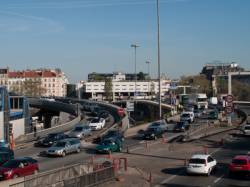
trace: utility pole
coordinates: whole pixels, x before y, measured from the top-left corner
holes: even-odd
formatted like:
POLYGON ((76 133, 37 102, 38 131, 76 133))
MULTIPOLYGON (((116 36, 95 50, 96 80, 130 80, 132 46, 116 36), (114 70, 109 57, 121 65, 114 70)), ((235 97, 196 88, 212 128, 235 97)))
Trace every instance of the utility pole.
POLYGON ((161 102, 161 76, 160 61, 160 23, 159 8, 159 0, 156 0, 157 6, 157 50, 158 54, 157 57, 158 61, 157 59, 158 63, 158 71, 159 87, 159 119, 162 119, 162 115, 161 102))
POLYGON ((134 96, 134 100, 136 100, 137 88, 137 52, 136 54, 137 51, 136 50, 139 46, 140 45, 132 44, 131 47, 134 48, 134 59, 135 65, 134 63, 135 71, 134 75, 135 77, 134 76, 135 81, 135 85, 134 96))

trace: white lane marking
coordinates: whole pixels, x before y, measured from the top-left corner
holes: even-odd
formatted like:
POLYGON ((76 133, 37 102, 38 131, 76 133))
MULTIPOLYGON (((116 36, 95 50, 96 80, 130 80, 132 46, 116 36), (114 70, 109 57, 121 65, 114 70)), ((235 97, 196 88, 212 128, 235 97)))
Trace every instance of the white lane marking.
POLYGON ((215 150, 211 152, 211 156, 212 155, 221 150, 223 148, 219 148, 215 149, 215 150))
POLYGON ((164 180, 158 185, 154 186, 156 187, 159 187, 167 183, 172 180, 178 176, 185 171, 183 170, 182 170, 177 173, 177 174, 170 177, 164 180))
POLYGON ((224 175, 222 175, 222 176, 218 178, 215 180, 214 179, 214 183, 216 183, 224 177, 224 175))

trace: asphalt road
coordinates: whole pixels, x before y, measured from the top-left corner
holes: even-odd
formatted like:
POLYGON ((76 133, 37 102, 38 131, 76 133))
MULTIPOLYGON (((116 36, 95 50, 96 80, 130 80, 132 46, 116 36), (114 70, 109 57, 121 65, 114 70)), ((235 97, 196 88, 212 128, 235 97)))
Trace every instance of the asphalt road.
MULTIPOLYGON (((156 186, 177 187, 250 187, 250 176, 239 176, 229 177, 228 172, 228 165, 232 159, 235 155, 246 154, 250 149, 250 137, 245 136, 238 134, 234 134, 232 137, 232 141, 227 143, 221 148, 216 149, 211 152, 212 156, 217 160, 218 166, 215 172, 212 173, 210 177, 204 176, 191 176, 186 174, 184 167, 179 167, 170 169, 165 171, 166 173, 171 175, 171 176, 162 181, 160 185, 156 186)), ((246 113, 250 114, 250 107, 241 107, 246 113)))

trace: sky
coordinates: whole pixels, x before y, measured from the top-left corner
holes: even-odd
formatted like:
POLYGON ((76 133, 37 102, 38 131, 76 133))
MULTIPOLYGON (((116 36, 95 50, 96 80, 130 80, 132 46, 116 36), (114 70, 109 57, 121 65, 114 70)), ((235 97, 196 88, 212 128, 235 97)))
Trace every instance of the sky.
MULTIPOLYGON (((150 73, 152 77, 157 77, 157 31, 156 0, 0 0, 0 68, 8 67, 12 70, 17 70, 41 68, 59 68, 66 73, 71 83, 87 79, 87 74, 91 72, 110 73, 116 71, 134 73, 134 50, 130 44, 140 45, 137 49, 137 71, 149 72, 146 61, 150 61, 150 73)), ((161 72, 173 79, 185 75, 192 75, 200 73, 204 64, 216 62, 236 62, 246 69, 250 69, 249 51, 250 47, 250 0, 159 0, 160 4, 160 52, 161 72)))

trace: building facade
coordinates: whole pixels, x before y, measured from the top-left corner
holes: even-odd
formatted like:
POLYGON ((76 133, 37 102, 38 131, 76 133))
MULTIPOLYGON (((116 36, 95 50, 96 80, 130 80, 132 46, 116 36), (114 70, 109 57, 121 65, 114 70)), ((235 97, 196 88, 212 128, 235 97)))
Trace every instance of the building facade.
MULTIPOLYGON (((159 84, 158 80, 137 80, 136 84, 134 80, 127 80, 126 75, 128 74, 124 74, 121 73, 117 74, 113 74, 115 75, 107 74, 112 81, 112 88, 113 98, 116 99, 125 99, 134 98, 136 92, 136 99, 145 99, 150 98, 153 96, 157 95, 159 90, 159 84)), ((83 98, 87 98, 95 100, 101 100, 106 99, 105 96, 105 81, 99 80, 101 81, 94 81, 91 79, 93 81, 85 81, 87 82, 82 81, 78 84, 77 89, 78 87, 78 93, 81 93, 81 97, 83 98)), ((171 81, 162 79, 161 82, 161 91, 162 95, 169 91, 171 81)))
POLYGON ((34 70, 16 71, 11 71, 8 69, 5 70, 4 69, 0 70, 0 85, 6 86, 10 92, 14 92, 25 95, 38 96, 47 96, 45 97, 53 96, 57 96, 61 97, 66 96, 66 95, 68 80, 66 76, 61 70, 57 69, 53 70, 49 69, 34 70), (36 95, 32 95, 32 93, 36 93, 34 92, 38 93, 36 95))

